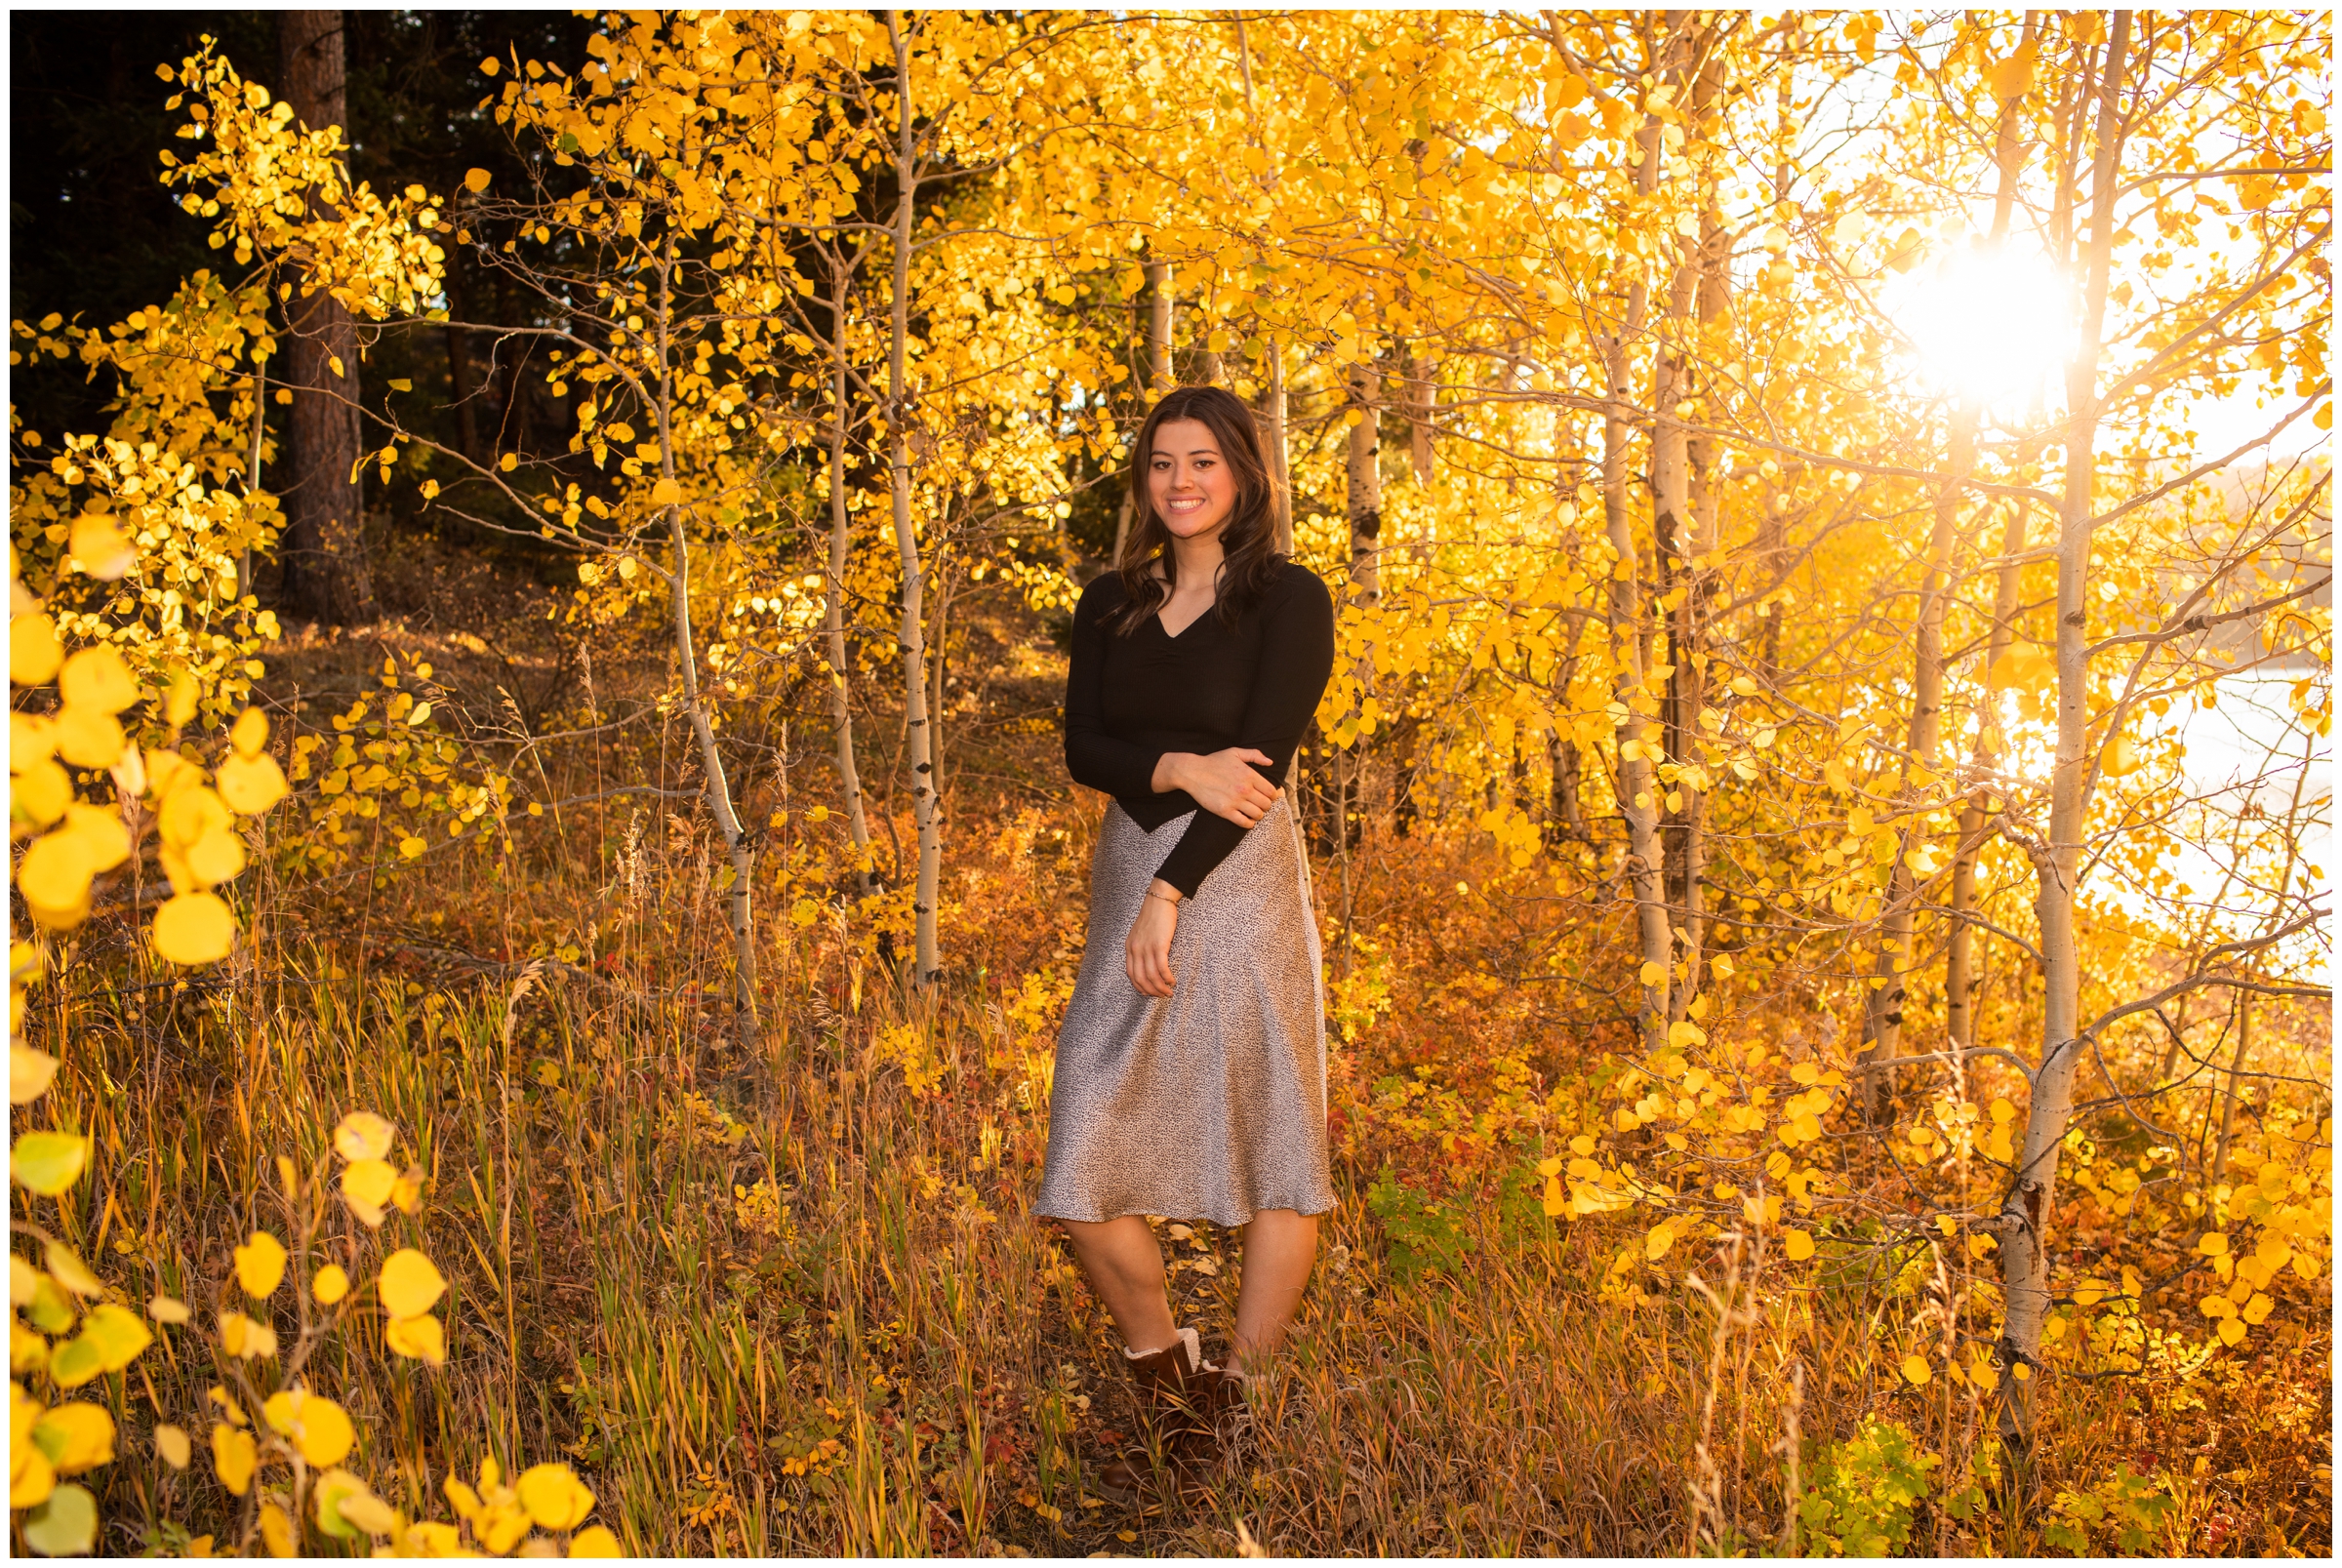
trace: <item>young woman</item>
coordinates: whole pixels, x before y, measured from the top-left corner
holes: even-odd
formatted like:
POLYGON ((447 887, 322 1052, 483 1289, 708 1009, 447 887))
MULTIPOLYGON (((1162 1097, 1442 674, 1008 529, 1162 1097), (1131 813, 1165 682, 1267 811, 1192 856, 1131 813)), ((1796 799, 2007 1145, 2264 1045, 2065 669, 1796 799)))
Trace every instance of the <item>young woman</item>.
MULTIPOLYGON (((1220 1416, 1240 1404, 1242 1374, 1276 1344, 1296 1310, 1314 1257, 1318 1215, 1334 1207, 1325 1132, 1325 1051, 1319 948, 1300 836, 1279 786, 1330 676, 1334 644, 1333 602, 1319 579, 1276 552, 1271 483, 1250 413, 1221 388, 1188 386, 1165 395, 1141 426, 1134 453, 1132 520, 1116 567, 1088 585, 1076 610, 1066 712, 1066 757, 1074 780, 1111 795, 1095 853, 1085 953, 1057 1050, 1049 1143, 1036 1213, 1061 1220, 1090 1282, 1113 1317, 1139 1388, 1142 1423, 1178 1461, 1199 1460, 1215 1449, 1220 1416), (1241 1287, 1227 1366, 1205 1361, 1195 1328, 1174 1325, 1150 1214, 1243 1227, 1241 1287)), ((1129 1496, 1149 1459, 1133 1454, 1104 1467, 1103 1489, 1129 1496)))

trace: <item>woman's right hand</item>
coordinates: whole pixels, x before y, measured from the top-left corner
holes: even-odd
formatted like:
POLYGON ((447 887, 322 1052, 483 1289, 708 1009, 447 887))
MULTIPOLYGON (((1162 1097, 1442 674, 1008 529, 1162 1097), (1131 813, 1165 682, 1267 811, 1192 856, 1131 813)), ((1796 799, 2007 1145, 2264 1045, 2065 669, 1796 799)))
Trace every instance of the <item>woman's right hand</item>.
POLYGON ((1270 767, 1272 759, 1257 748, 1232 747, 1210 754, 1167 753, 1158 761, 1152 782, 1157 791, 1186 790, 1201 809, 1250 828, 1273 807, 1279 792, 1255 767, 1270 767))

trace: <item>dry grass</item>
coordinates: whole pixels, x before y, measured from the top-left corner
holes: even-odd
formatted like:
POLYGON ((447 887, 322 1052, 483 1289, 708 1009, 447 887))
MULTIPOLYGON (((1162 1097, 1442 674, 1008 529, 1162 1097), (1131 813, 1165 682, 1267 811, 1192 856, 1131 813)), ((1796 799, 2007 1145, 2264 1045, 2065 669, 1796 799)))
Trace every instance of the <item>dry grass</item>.
MULTIPOLYGON (((1240 1527, 1274 1554, 1635 1554, 1782 1548, 1793 1466, 1809 1486, 1830 1448, 1874 1414, 1904 1422, 1942 1462, 1932 1498, 1948 1493, 1990 1435, 1974 1393, 1895 1378, 1914 1301, 1860 1282, 1813 1295, 1756 1254, 1677 1257, 1637 1305, 1604 1292, 1626 1226, 1547 1221, 1522 1179, 1535 1152, 1492 1137, 1448 1166, 1416 1227, 1372 1212, 1383 1168, 1413 1173, 1419 1151, 1362 1085, 1393 1067, 1374 1027, 1340 1055, 1341 1204, 1287 1356, 1255 1389, 1256 1430, 1194 1497, 1133 1509, 1098 1503, 1082 1482, 1129 1425, 1114 1334, 1050 1231, 1027 1216, 1040 1171, 1054 1011, 1023 992, 1027 976, 1070 974, 1086 867, 1085 807, 1038 814, 962 798, 948 941, 958 967, 940 996, 907 999, 844 925, 767 909, 768 1027, 755 1054, 741 1051, 724 1012, 727 965, 701 829, 622 800, 543 824, 518 859, 464 850, 381 888, 253 887, 264 960, 176 983, 92 926, 37 1000, 32 1036, 67 1041, 55 1114, 99 1135, 99 1165, 66 1216, 72 1239, 128 1287, 219 1304, 230 1241, 274 1219, 275 1156, 317 1163, 344 1110, 377 1109, 411 1139, 430 1176, 424 1209, 387 1233, 424 1247, 454 1281, 448 1365, 436 1372, 384 1353, 371 1321, 311 1373, 358 1418, 356 1467, 392 1503, 443 1517, 442 1477, 567 1455, 628 1548, 654 1554, 1232 1552, 1240 1527), (913 1094, 876 1042, 911 1040, 940 1070, 933 1093, 913 1094), (529 949, 592 933, 579 963, 531 963, 529 949)), ((1910 1548, 1945 1554, 2039 1552, 2044 1508, 2123 1464, 2168 1477, 2180 1500, 2154 1551, 2322 1550, 2330 1527, 2328 1342, 2322 1333, 2239 1362, 2201 1395, 2151 1383, 2050 1383, 2031 1489, 1963 1522, 1922 1504, 1910 1548)), ((145 1432, 165 1419, 202 1430, 216 1368, 168 1337, 120 1388, 123 1461, 98 1473, 112 1550, 182 1544, 169 1524, 233 1541, 250 1521, 201 1465, 178 1474, 155 1462, 145 1432)), ((1240 1266, 1233 1236, 1164 1231, 1180 1316, 1223 1342, 1240 1266)), ((1408 925, 1404 878, 1444 879, 1473 853, 1460 842, 1356 868, 1383 890, 1383 943, 1454 944, 1470 933, 1408 925)))

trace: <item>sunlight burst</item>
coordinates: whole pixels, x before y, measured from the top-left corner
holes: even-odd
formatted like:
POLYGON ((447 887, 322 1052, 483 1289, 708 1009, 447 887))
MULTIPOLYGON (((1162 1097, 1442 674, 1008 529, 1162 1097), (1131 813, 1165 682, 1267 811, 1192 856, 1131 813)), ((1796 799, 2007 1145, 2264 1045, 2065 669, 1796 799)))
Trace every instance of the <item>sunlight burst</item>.
POLYGON ((2047 408, 2061 403, 2061 377, 2077 335, 2070 292, 2063 277, 2045 257, 1971 241, 1896 280, 1883 302, 1916 349, 1918 371, 1931 386, 2009 412, 2037 401, 2047 408))

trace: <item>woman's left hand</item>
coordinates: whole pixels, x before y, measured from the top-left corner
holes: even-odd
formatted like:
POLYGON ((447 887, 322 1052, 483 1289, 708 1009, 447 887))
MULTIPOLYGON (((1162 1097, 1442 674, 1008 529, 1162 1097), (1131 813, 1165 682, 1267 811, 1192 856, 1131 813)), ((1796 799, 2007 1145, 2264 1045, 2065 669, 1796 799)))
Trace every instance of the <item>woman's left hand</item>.
POLYGON ((1152 882, 1126 941, 1126 972, 1135 987, 1144 995, 1167 998, 1173 994, 1175 984, 1169 957, 1179 919, 1176 889, 1158 878, 1152 882))

